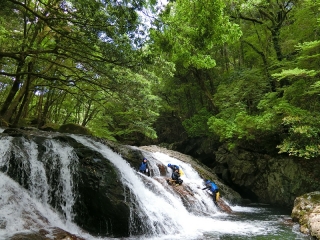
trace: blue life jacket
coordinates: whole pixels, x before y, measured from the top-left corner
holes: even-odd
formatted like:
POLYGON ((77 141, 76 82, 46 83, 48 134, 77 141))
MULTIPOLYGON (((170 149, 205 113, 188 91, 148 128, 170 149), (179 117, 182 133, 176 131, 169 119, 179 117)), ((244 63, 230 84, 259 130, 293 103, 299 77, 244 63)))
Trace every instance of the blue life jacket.
POLYGON ((146 170, 147 166, 147 162, 142 162, 139 168, 139 170, 144 171, 146 170))
POLYGON ((173 173, 176 169, 179 170, 179 166, 175 165, 172 165, 171 163, 170 167, 173 171, 173 173))
POLYGON ((210 190, 212 191, 216 191, 219 190, 219 189, 217 185, 211 182, 211 186, 210 190))
POLYGON ((214 183, 210 181, 208 181, 207 180, 206 185, 209 189, 210 191, 214 192, 219 190, 218 186, 214 183))

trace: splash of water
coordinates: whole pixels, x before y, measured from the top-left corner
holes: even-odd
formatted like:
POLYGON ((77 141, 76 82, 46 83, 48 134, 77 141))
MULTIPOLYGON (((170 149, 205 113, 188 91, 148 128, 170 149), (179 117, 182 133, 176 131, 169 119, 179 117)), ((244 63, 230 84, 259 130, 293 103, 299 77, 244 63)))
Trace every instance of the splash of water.
POLYGON ((234 222, 226 222, 218 218, 226 214, 218 212, 210 196, 201 190, 201 186, 203 186, 203 181, 195 170, 188 164, 161 153, 150 154, 154 159, 161 162, 166 166, 168 162, 175 164, 180 165, 185 173, 184 179, 185 183, 192 189, 196 200, 193 205, 197 213, 201 212, 205 215, 196 215, 189 211, 183 204, 180 198, 178 198, 174 192, 170 191, 170 188, 166 188, 153 178, 149 179, 153 186, 152 188, 145 187, 143 177, 132 169, 128 163, 119 155, 106 146, 102 144, 80 136, 72 135, 75 140, 92 149, 99 152, 105 157, 109 159, 121 173, 123 182, 131 191, 135 196, 144 215, 147 216, 147 222, 149 227, 149 234, 148 239, 150 239, 150 235, 163 239, 170 235, 169 239, 176 237, 179 239, 189 239, 200 236, 207 231, 214 231, 232 233, 253 233, 261 231, 265 231, 263 226, 259 227, 250 223, 234 222))
MULTIPOLYGON (((60 218, 60 222, 64 222, 63 226, 71 224, 73 217, 72 208, 75 201, 75 198, 71 176, 75 171, 73 167, 78 160, 76 155, 71 147, 62 145, 55 140, 49 139, 44 142, 47 151, 40 157, 37 144, 30 140, 23 138, 19 139, 19 144, 16 144, 14 138, 7 136, 0 138, 0 167, 3 172, 14 171, 20 174, 22 184, 26 185, 29 190, 28 194, 19 195, 15 194, 20 191, 17 184, 8 185, 10 181, 2 173, 0 180, 4 179, 1 197, 2 203, 1 205, 3 209, 7 208, 10 213, 4 215, 1 221, 5 223, 6 228, 9 232, 20 229, 20 231, 34 228, 30 225, 40 226, 38 222, 40 214, 33 214, 25 219, 33 219, 27 223, 15 224, 17 216, 12 214, 15 204, 17 209, 21 209, 23 205, 20 205, 19 199, 28 199, 32 198, 36 203, 32 205, 25 204, 27 214, 20 214, 21 218, 35 211, 42 212, 34 209, 39 208, 52 208, 48 205, 53 201, 52 197, 53 193, 57 203, 56 208, 61 210, 63 214, 60 218), (10 166, 11 153, 13 153, 15 160, 19 163, 13 171, 14 166, 10 166), (51 164, 49 174, 47 173, 45 164, 51 164), (59 171, 58 180, 52 171, 59 171), (56 185, 49 182, 50 179, 55 179, 56 185), (8 203, 7 205, 4 199, 7 199, 8 203), (61 192, 56 190, 61 188, 61 192)), ((47 218, 45 214, 41 218, 45 218, 47 223, 47 218)), ((7 211, 1 211, 2 214, 7 211)), ((26 190, 20 187, 25 192, 26 190)))
MULTIPOLYGON (((225 214, 218 212, 207 192, 200 190, 203 186, 203 181, 195 170, 188 164, 162 153, 147 153, 152 168, 157 168, 156 162, 165 165, 169 163, 181 166, 185 174, 183 177, 184 183, 194 193, 192 203, 187 206, 172 188, 161 184, 159 179, 165 177, 160 175, 160 171, 153 171, 153 177, 147 177, 136 172, 121 156, 102 144, 81 136, 71 135, 74 139, 86 146, 98 152, 111 161, 121 174, 123 183, 136 202, 139 208, 139 215, 144 221, 145 236, 133 237, 128 239, 200 239, 209 232, 213 236, 218 236, 222 234, 228 234, 247 236, 273 234, 277 231, 277 227, 264 221, 255 221, 230 218, 225 214)), ((78 160, 71 147, 61 144, 57 141, 49 139, 44 144, 46 150, 40 162, 38 149, 32 141, 23 140, 24 149, 19 149, 14 146, 12 137, 0 137, 0 169, 9 169, 9 152, 14 151, 16 155, 29 160, 33 169, 30 174, 30 191, 25 190, 4 173, 0 173, 0 186, 1 190, 0 205, 0 239, 7 239, 8 235, 23 231, 36 231, 42 228, 47 229, 54 227, 58 227, 89 240, 101 240, 102 238, 94 237, 84 232, 72 222, 73 217, 72 208, 75 192, 71 176, 75 170, 78 160), (59 205, 64 213, 64 217, 49 206, 48 202, 52 201, 51 175, 58 174, 58 178, 62 191, 58 193, 59 205), (44 175, 44 162, 50 161, 51 168, 60 170, 44 175)), ((234 206, 233 211, 251 211, 252 209, 234 206)), ((167 169, 167 176, 170 176, 171 169, 167 169)), ((133 219, 131 229, 136 227, 133 219)), ((29 164, 22 166, 28 168, 29 164)), ((205 239, 218 239, 214 237, 205 239)))

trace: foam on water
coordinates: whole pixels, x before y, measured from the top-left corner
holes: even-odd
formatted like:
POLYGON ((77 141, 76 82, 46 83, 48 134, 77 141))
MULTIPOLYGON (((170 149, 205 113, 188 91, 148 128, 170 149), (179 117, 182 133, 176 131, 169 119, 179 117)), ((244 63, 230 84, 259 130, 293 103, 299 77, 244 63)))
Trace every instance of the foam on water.
MULTIPOLYGON (((146 219, 148 229, 146 236, 132 237, 127 239, 157 239, 161 240, 174 239, 185 240, 202 239, 205 235, 206 239, 220 239, 218 238, 207 238, 207 236, 219 236, 224 234, 247 237, 258 235, 268 235, 276 234, 279 230, 277 223, 278 219, 258 220, 241 219, 241 215, 229 215, 219 212, 215 206, 209 194, 205 191, 201 190, 204 186, 203 181, 196 171, 188 164, 162 153, 148 153, 150 158, 165 165, 169 163, 181 166, 185 174, 182 178, 185 185, 192 189, 195 201, 187 209, 181 200, 171 188, 163 185, 156 179, 161 177, 159 172, 155 171, 155 178, 150 178, 137 172, 118 154, 114 152, 108 147, 102 144, 81 136, 71 135, 78 142, 100 153, 111 161, 121 174, 123 183, 134 197, 139 207, 139 214, 146 219), (145 184, 152 184, 151 188, 145 184), (146 177, 149 181, 144 181, 146 177)), ((60 197, 67 205, 63 206, 64 215, 60 215, 47 203, 51 201, 48 196, 50 191, 49 182, 44 173, 44 164, 37 159, 38 151, 36 144, 28 140, 23 141, 24 149, 19 149, 12 144, 12 138, 4 136, 0 140, 0 168, 8 167, 9 151, 16 150, 17 157, 28 158, 30 166, 33 168, 31 172, 31 181, 38 181, 30 184, 30 192, 23 188, 4 173, 0 172, 0 187, 1 191, 0 204, 0 239, 7 239, 10 234, 27 231, 37 231, 42 228, 48 230, 54 227, 60 228, 89 240, 110 239, 91 236, 84 232, 72 222, 73 217, 72 208, 75 195, 71 176, 74 170, 71 165, 77 164, 78 159, 72 148, 62 144, 55 140, 47 140, 44 144, 48 150, 42 155, 44 163, 50 159, 54 168, 60 166, 60 177, 59 181, 63 190, 60 197)), ((233 211, 237 213, 260 213, 261 208, 251 207, 231 206, 233 211)), ((168 167, 167 175, 169 178, 171 171, 168 167)), ((157 167, 151 160, 151 167, 157 167)))
MULTIPOLYGON (((171 234, 169 239, 173 239, 175 235, 179 239, 192 239, 200 236, 205 232, 214 232, 243 235, 262 234, 266 233, 266 223, 253 221, 227 221, 219 218, 226 214, 218 212, 210 196, 200 188, 204 187, 203 181, 195 170, 188 164, 162 153, 155 153, 151 156, 166 165, 169 163, 181 166, 185 174, 183 177, 184 183, 191 187, 195 196, 198 200, 197 207, 203 208, 202 211, 208 214, 206 217, 194 215, 187 210, 179 199, 155 180, 150 179, 152 183, 156 186, 156 190, 152 191, 144 187, 143 182, 139 176, 122 157, 104 145, 79 136, 73 135, 74 138, 81 143, 99 152, 111 161, 119 170, 123 177, 123 181, 131 190, 136 196, 138 201, 141 205, 144 212, 147 213, 148 219, 152 224, 162 225, 161 229, 166 229, 161 233, 154 231, 155 237, 151 239, 168 239, 168 234, 171 234)), ((274 231, 270 226, 269 232, 274 231)))

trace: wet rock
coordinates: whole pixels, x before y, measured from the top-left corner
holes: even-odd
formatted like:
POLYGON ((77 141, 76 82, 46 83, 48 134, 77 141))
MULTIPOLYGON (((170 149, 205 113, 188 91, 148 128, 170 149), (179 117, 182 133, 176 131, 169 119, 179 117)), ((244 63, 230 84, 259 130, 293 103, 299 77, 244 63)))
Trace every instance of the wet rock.
MULTIPOLYGON (((5 134, 13 137, 12 142, 13 149, 7 154, 8 160, 7 168, 0 169, 25 188, 30 190, 30 182, 28 177, 32 168, 30 162, 26 161, 28 155, 25 148, 25 144, 32 141, 36 146, 38 156, 37 160, 42 162, 47 176, 47 181, 50 186, 49 203, 56 211, 63 213, 63 198, 55 193, 60 191, 61 186, 58 181, 61 177, 61 172, 62 164, 53 159, 58 156, 43 157, 48 155, 50 148, 48 145, 48 140, 56 142, 60 146, 70 146, 75 154, 77 159, 70 163, 74 169, 71 177, 73 181, 74 191, 77 193, 71 210, 74 215, 73 221, 85 231, 95 236, 104 237, 127 237, 130 235, 138 235, 147 232, 140 223, 144 217, 139 216, 134 212, 130 212, 129 204, 139 207, 135 201, 134 196, 130 196, 129 191, 123 185, 121 181, 121 176, 116 167, 100 153, 92 150, 78 142, 67 134, 42 132, 38 130, 14 129, 7 129, 5 134), (136 228, 130 229, 130 221, 134 221, 136 228)), ((167 172, 167 168, 160 162, 153 158, 148 151, 159 151, 158 147, 150 147, 140 148, 123 145, 99 139, 92 138, 108 146, 123 157, 130 164, 132 168, 137 169, 142 159, 145 155, 153 165, 153 169, 151 169, 151 176, 154 176, 152 171, 160 171, 160 181, 167 185, 165 179, 167 172)), ((219 186, 224 197, 233 202, 241 201, 240 195, 222 183, 212 171, 190 157, 186 155, 176 152, 167 150, 163 148, 161 151, 190 164, 197 170, 202 177, 216 181, 219 186)), ((186 207, 190 206, 190 209, 195 198, 190 188, 184 184, 181 186, 173 187, 169 186, 173 192, 179 196, 186 207)), ((32 233, 27 236, 21 235, 15 235, 16 239, 33 239, 45 239, 42 233, 32 233)), ((149 177, 140 176, 146 178, 146 184, 149 177)))
MULTIPOLYGON (((61 173, 62 164, 58 161, 54 160, 55 156, 44 158, 43 156, 48 155, 49 148, 46 144, 48 139, 59 142, 61 146, 67 145, 72 147, 77 159, 70 162, 70 168, 76 169, 72 173, 71 177, 73 180, 74 192, 76 192, 75 201, 72 207, 72 211, 74 215, 74 222, 86 231, 95 236, 102 236, 125 237, 129 236, 130 209, 128 205, 128 198, 120 179, 121 177, 117 169, 111 162, 100 154, 82 145, 69 136, 58 133, 52 138, 47 138, 42 132, 35 135, 34 131, 28 131, 21 129, 6 129, 4 134, 13 136, 11 152, 6 154, 8 155, 6 167, 1 169, 10 177, 26 189, 31 190, 30 179, 32 166, 27 157, 28 155, 25 144, 31 141, 36 145, 38 157, 38 161, 41 161, 46 171, 47 181, 50 186, 49 199, 49 203, 57 212, 64 213, 62 208, 65 204, 61 194, 55 194, 62 191, 60 182, 62 171, 61 173)), ((34 235, 35 240, 37 235, 34 235)))
POLYGON ((232 203, 243 203, 243 201, 240 195, 235 191, 226 185, 214 172, 214 171, 190 156, 184 154, 176 151, 170 150, 167 149, 162 147, 156 146, 152 145, 154 146, 144 146, 140 147, 141 149, 146 150, 152 152, 159 152, 163 153, 180 160, 181 161, 191 164, 191 166, 195 169, 196 169, 200 176, 204 179, 209 179, 215 182, 219 187, 221 195, 227 200, 232 203))
POLYGON ((5 229, 7 224, 6 220, 4 218, 0 218, 0 229, 5 229))
POLYGON ((22 233, 16 234, 8 239, 11 240, 52 240, 50 239, 59 240, 85 240, 85 239, 70 233, 64 230, 59 228, 54 228, 56 229, 50 229, 50 231, 48 230, 42 229, 37 232, 26 233, 22 233))

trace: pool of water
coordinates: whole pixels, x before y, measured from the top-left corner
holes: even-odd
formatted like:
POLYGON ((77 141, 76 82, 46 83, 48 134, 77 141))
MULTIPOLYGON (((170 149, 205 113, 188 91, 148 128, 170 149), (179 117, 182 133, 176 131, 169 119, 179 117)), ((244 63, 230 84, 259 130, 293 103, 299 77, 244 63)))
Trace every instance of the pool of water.
POLYGON ((299 231, 299 224, 291 222, 290 212, 289 210, 271 207, 267 205, 254 204, 244 207, 233 207, 235 214, 223 216, 223 221, 230 222, 237 222, 248 223, 248 225, 256 227, 256 232, 254 229, 249 233, 246 231, 235 233, 224 233, 223 231, 219 231, 208 232, 204 233, 203 239, 208 239, 212 240, 216 239, 223 240, 241 240, 245 239, 254 240, 302 240, 308 239, 309 240, 313 239, 311 236, 303 234, 299 231))

